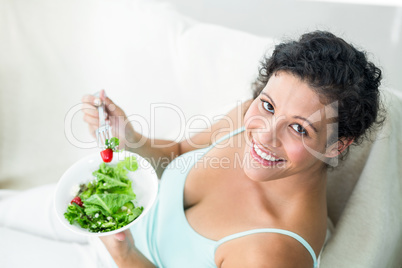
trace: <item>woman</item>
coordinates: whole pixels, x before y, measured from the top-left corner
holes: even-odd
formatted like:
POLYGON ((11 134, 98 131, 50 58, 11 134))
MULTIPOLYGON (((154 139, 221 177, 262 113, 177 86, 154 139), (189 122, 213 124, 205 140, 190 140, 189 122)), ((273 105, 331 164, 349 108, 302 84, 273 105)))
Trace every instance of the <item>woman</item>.
MULTIPOLYGON (((303 35, 299 40, 277 45, 272 55, 263 62, 259 78, 255 85, 254 98, 231 111, 226 119, 216 123, 208 132, 203 132, 179 143, 161 140, 152 142, 162 146, 152 147, 151 140, 134 131, 131 125, 126 126, 116 118, 125 118, 124 112, 109 99, 104 99, 108 109, 109 119, 117 135, 123 142, 123 146, 145 141, 142 146, 126 148, 158 163, 161 158, 173 161, 166 169, 156 165, 157 172, 162 175, 158 200, 151 211, 129 231, 101 239, 119 267, 265 267, 316 267, 317 258, 324 244, 327 226, 326 171, 332 160, 344 154, 352 143, 358 143, 380 120, 376 119, 380 109, 379 90, 381 71, 366 59, 365 54, 331 33, 318 31, 303 35), (184 173, 179 171, 176 164, 180 161, 188 164, 184 173), (205 148, 197 149, 202 144, 205 148)), ((83 97, 85 112, 84 118, 93 132, 98 126, 96 107, 100 100, 89 95, 83 97)))

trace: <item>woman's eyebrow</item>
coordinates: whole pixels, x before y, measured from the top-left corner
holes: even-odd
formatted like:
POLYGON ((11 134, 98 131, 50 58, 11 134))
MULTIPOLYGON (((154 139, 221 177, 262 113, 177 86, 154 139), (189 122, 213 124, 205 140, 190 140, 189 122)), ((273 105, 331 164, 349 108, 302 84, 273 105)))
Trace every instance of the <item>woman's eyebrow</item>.
POLYGON ((307 122, 309 126, 311 126, 316 133, 318 133, 318 131, 312 124, 309 120, 303 117, 299 116, 293 116, 293 118, 298 119, 299 119, 303 120, 307 122))
POLYGON ((265 92, 261 92, 261 94, 265 95, 268 99, 269 98, 272 103, 274 107, 276 107, 275 103, 271 97, 266 93, 265 92))

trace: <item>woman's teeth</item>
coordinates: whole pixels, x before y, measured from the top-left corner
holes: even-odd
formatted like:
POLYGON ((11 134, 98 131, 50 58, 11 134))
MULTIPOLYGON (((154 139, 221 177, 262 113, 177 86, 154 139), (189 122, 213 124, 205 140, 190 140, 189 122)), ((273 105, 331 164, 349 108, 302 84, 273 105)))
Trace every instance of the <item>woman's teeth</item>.
POLYGON ((257 145, 254 144, 254 149, 259 156, 264 159, 270 161, 279 161, 283 159, 275 158, 274 156, 266 154, 266 153, 259 149, 257 145))

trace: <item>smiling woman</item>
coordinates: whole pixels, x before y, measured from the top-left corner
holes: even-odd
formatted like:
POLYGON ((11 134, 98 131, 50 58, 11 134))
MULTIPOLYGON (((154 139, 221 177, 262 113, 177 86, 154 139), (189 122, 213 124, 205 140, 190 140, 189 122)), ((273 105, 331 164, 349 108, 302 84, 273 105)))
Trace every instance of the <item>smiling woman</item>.
MULTIPOLYGON (((254 85, 254 98, 237 107, 226 116, 231 120, 222 120, 207 130, 179 143, 163 141, 148 140, 144 146, 128 149, 154 159, 170 157, 172 161, 163 172, 158 200, 150 213, 140 222, 131 229, 135 245, 129 232, 122 233, 115 237, 106 237, 101 239, 118 265, 130 265, 172 267, 315 267, 326 238, 327 220, 326 187, 327 167, 353 143, 358 143, 370 129, 382 122, 379 90, 381 71, 366 59, 365 54, 331 33, 318 31, 303 35, 299 40, 279 44, 274 51, 262 64, 258 81, 254 85), (184 173, 177 168, 179 162, 187 163, 184 173), (219 160, 225 159, 225 165, 211 165, 219 160), (200 150, 199 144, 208 144, 200 150)), ((131 128, 121 132, 120 140, 127 139, 132 144, 145 138, 131 128)), ((110 118, 124 115, 121 109, 109 112, 110 118)), ((94 97, 85 96, 83 102, 95 103, 94 97)), ((105 99, 107 106, 114 104, 110 99, 105 99)))
MULTIPOLYGON (((327 200, 326 191, 328 166, 335 166, 332 160, 345 153, 352 143, 359 143, 372 128, 380 126, 383 120, 379 95, 381 71, 367 60, 365 53, 357 50, 350 44, 328 32, 317 31, 305 34, 298 40, 282 43, 276 46, 274 52, 263 61, 259 78, 254 85, 254 96, 228 113, 226 117, 204 131, 180 142, 153 139, 143 136, 129 124, 125 112, 110 99, 103 94, 102 100, 88 94, 82 98, 84 119, 92 130, 97 129, 99 120, 96 106, 103 101, 112 128, 113 136, 120 139, 120 148, 136 153, 149 161, 161 176, 158 197, 145 215, 129 229, 117 234, 100 238, 109 253, 97 252, 102 259, 120 267, 231 267, 290 267, 317 267, 327 238, 327 200)), ((71 238, 70 234, 57 229, 54 236, 71 238)), ((0 206, 0 212, 10 212, 10 201, 0 206)), ((49 187, 34 193, 39 195, 49 191, 49 187)), ((59 226, 55 223, 46 222, 43 226, 59 226)))
POLYGON ((244 171, 249 177, 260 176, 262 180, 272 180, 294 176, 312 179, 318 175, 318 181, 322 178, 325 169, 321 160, 310 153, 308 148, 324 155, 326 150, 327 136, 327 129, 323 120, 314 120, 314 124, 309 123, 309 119, 319 111, 325 111, 326 106, 320 102, 319 96, 304 82, 295 76, 282 71, 271 77, 261 94, 250 106, 245 116, 245 121, 247 134, 253 145, 249 150, 253 160, 261 163, 263 167, 269 167, 269 170, 250 168, 244 171), (258 171, 260 175, 252 175, 258 171))

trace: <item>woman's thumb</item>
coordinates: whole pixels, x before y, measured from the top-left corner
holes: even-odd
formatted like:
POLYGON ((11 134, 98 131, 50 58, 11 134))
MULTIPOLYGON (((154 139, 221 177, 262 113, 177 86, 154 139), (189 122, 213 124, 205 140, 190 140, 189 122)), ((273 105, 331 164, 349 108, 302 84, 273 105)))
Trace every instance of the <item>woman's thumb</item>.
MULTIPOLYGON (((106 97, 104 102, 105 104, 106 109, 108 113, 113 114, 117 115, 115 113, 115 112, 117 108, 117 107, 112 100, 107 97, 106 97)), ((118 114, 118 111, 117 112, 118 114)))
POLYGON ((106 93, 105 95, 105 91, 106 90, 102 89, 99 94, 99 97, 103 103, 105 101, 106 93))
POLYGON ((100 94, 95 94, 95 98, 93 100, 93 104, 96 106, 100 106, 102 104, 106 104, 106 97, 107 99, 105 92, 105 90, 103 89, 98 93, 100 94))
POLYGON ((120 232, 120 233, 115 234, 115 238, 119 241, 124 241, 126 237, 126 236, 124 232, 120 232))
POLYGON ((104 89, 102 89, 99 94, 99 97, 102 102, 103 104, 104 102, 107 112, 113 114, 113 113, 116 109, 117 108, 113 101, 109 98, 107 97, 104 89))

